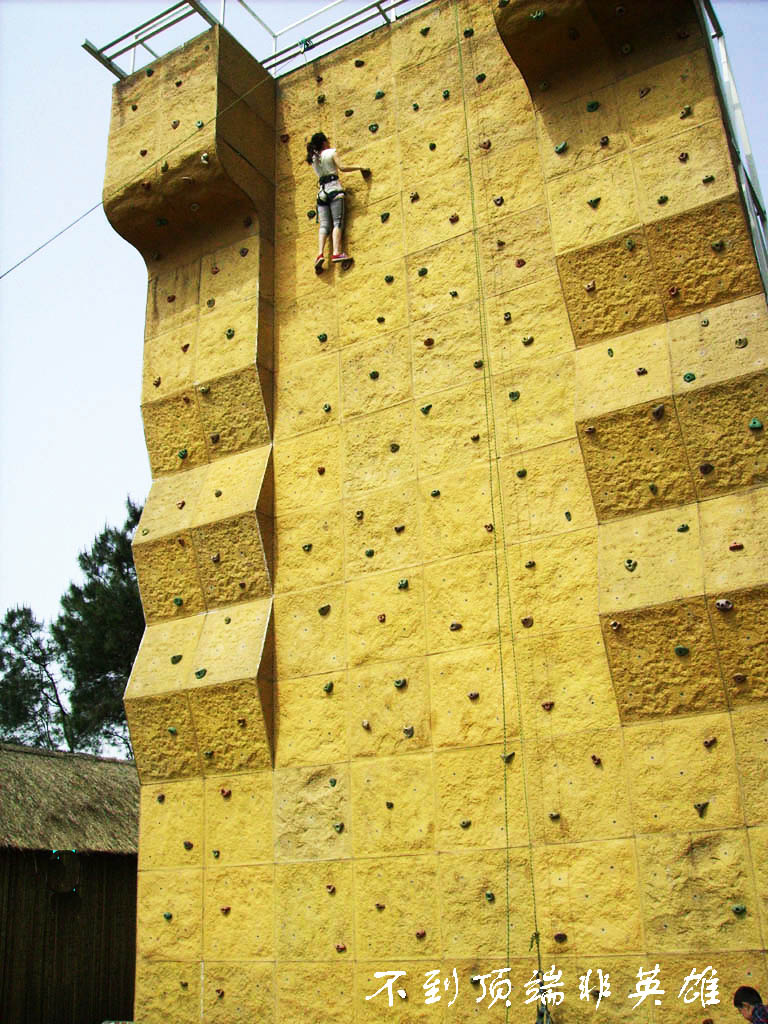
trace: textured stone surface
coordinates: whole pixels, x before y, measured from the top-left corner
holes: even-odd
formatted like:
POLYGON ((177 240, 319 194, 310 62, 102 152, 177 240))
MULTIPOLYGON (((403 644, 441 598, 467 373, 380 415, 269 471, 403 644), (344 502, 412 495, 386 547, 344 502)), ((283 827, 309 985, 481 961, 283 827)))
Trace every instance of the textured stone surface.
POLYGON ((203 1011, 204 1019, 221 1024, 246 1024, 254 1020, 269 1022, 274 1020, 275 989, 273 965, 252 963, 241 964, 221 963, 207 959, 205 966, 203 1011))
POLYGON ((649 716, 698 712, 726 708, 726 699, 712 630, 704 597, 649 607, 602 616, 603 633, 621 717, 626 722, 649 716), (687 648, 688 654, 678 655, 674 649, 680 646, 687 648))
POLYGON ((672 505, 678 506, 694 500, 694 485, 676 411, 671 399, 667 398, 666 403, 651 402, 595 417, 578 424, 579 438, 598 520, 602 522, 618 517, 672 505), (653 413, 660 403, 665 405, 663 415, 658 419, 653 413))
POLYGON ((501 460, 499 465, 504 506, 505 539, 509 542, 517 537, 535 536, 561 533, 596 525, 595 512, 579 444, 574 440, 567 440, 507 457, 501 460), (517 474, 520 469, 525 469, 525 476, 521 478, 517 474))
POLYGON ((330 764, 313 768, 283 768, 274 772, 274 861, 305 861, 345 857, 351 853, 351 838, 349 776, 347 767, 341 764, 330 764), (333 788, 329 783, 329 778, 337 778, 337 785, 333 788), (333 828, 336 824, 344 826, 339 830, 333 828))
POLYGON ((411 854, 433 850, 435 842, 434 802, 431 758, 429 754, 415 754, 411 757, 364 759, 351 767, 353 823, 353 847, 357 859, 377 855, 411 854))
MULTIPOLYGON (((349 674, 348 722, 350 755, 354 758, 375 756, 379 757, 401 753, 411 753, 430 747, 430 691, 427 679, 426 658, 411 659, 405 658, 398 661, 363 665, 349 674), (407 727, 413 727, 413 736, 406 736, 403 730, 407 727), (395 686, 396 679, 400 683, 404 680, 404 685, 395 686)), ((417 763, 409 759, 409 771, 417 763)))
POLYGON ((496 603, 499 581, 492 552, 484 551, 430 565, 425 572, 426 608, 426 630, 428 650, 432 653, 469 646, 476 646, 492 640, 501 633, 502 637, 508 635, 503 619, 499 620, 496 603))
POLYGON ((561 289, 556 278, 548 278, 500 293, 488 301, 489 314, 487 327, 492 370, 496 375, 511 367, 523 366, 549 356, 572 350, 574 346, 573 337, 561 289), (534 341, 529 346, 523 343, 523 337, 533 337, 534 341))
POLYGON ((575 403, 577 420, 588 422, 593 417, 635 406, 655 399, 657 404, 673 393, 666 323, 639 330, 611 340, 579 349, 575 357, 575 403), (637 374, 640 367, 646 372, 637 374))
POLYGON ((275 685, 275 702, 276 766, 318 765, 339 760, 346 760, 348 755, 347 720, 347 686, 344 674, 335 672, 298 680, 281 681, 275 685), (332 692, 325 692, 325 685, 332 684, 332 692))
POLYGON ((765 581, 764 563, 765 553, 768 548, 768 492, 764 487, 736 495, 728 495, 700 504, 702 554, 704 559, 706 592, 711 593, 727 589, 757 586, 765 581), (731 544, 744 545, 739 549, 731 550, 731 544))
POLYGON ((766 738, 768 725, 768 711, 764 705, 756 707, 739 709, 732 717, 734 737, 740 772, 744 806, 744 818, 747 825, 756 825, 765 822, 768 809, 768 742, 766 738))
POLYGON ((160 1020, 168 1018, 183 1024, 195 1024, 200 1018, 200 965, 195 963, 155 961, 139 958, 137 963, 134 1016, 137 1020, 160 1020))
POLYGON ((206 867, 203 918, 204 956, 208 959, 235 960, 274 959, 273 870, 272 865, 262 866, 206 867))
POLYGON ((199 961, 202 951, 202 902, 203 876, 201 870, 192 868, 139 871, 137 898, 137 932, 140 937, 137 946, 137 957, 152 959, 172 959, 180 961, 199 961))
POLYGON ((380 661, 421 655, 425 647, 424 585, 421 572, 408 574, 408 589, 398 588, 399 574, 386 573, 351 581, 346 588, 348 606, 346 651, 350 668, 380 661))
POLYGON ((731 705, 768 698, 768 593, 763 586, 746 590, 719 592, 708 599, 709 610, 723 674, 731 705), (721 612, 716 605, 717 600, 731 601, 733 608, 726 612, 721 612))
POLYGON ((284 864, 276 866, 275 875, 276 898, 281 910, 277 925, 277 956, 283 960, 336 961, 339 955, 334 947, 338 943, 347 945, 349 954, 354 957, 353 899, 354 895, 352 864, 334 861, 305 864, 284 864), (327 890, 328 885, 335 887, 333 893, 327 890))
POLYGON ((272 861, 272 775, 270 770, 226 775, 208 775, 204 781, 205 803, 205 842, 204 863, 206 868, 214 864, 222 866, 272 861))
POLYGON ((306 512, 298 511, 279 517, 275 522, 274 583, 276 592, 301 589, 340 579, 342 575, 342 532, 341 505, 337 503, 326 508, 312 509, 306 512), (311 544, 311 551, 304 551, 305 544, 311 544))
POLYGON ((203 826, 203 790, 200 778, 180 781, 143 786, 141 790, 140 817, 140 870, 164 867, 200 867, 203 862, 202 830, 203 826), (187 849, 184 843, 192 843, 192 847, 187 849))
POLYGON ((354 990, 353 966, 350 962, 341 964, 291 962, 282 964, 277 975, 277 991, 279 1020, 288 1024, 325 1024, 329 1016, 335 1015, 341 1019, 353 1004, 354 990))
POLYGON ((356 862, 355 879, 355 929, 358 957, 362 959, 386 957, 391 949, 397 952, 398 962, 413 958, 434 957, 440 954, 438 859, 435 854, 404 857, 366 858, 356 862), (426 934, 422 939, 416 938, 416 931, 424 930, 426 934), (384 905, 383 911, 376 908, 377 902, 384 905))

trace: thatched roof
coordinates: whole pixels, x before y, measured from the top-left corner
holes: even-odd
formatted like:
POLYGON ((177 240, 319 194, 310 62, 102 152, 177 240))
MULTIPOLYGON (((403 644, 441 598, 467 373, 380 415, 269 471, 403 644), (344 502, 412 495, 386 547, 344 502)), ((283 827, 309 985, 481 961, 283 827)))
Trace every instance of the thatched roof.
POLYGON ((0 743, 0 846, 26 850, 49 849, 75 849, 80 852, 137 853, 139 782, 134 762, 80 754, 72 754, 4 743, 0 743))

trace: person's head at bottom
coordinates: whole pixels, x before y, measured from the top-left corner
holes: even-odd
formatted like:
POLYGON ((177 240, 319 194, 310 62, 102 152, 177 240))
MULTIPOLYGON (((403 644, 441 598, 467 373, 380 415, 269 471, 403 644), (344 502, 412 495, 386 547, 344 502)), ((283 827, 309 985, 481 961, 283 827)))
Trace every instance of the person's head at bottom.
POLYGON ((752 1020, 754 1008, 762 1005, 762 1000, 760 995, 755 988, 747 986, 742 986, 734 993, 733 1003, 735 1007, 745 1019, 752 1020))

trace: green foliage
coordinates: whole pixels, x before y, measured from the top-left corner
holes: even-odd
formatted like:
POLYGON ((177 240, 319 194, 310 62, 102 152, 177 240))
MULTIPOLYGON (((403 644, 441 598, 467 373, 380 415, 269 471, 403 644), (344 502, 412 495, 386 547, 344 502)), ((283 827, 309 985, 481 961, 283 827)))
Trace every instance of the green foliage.
POLYGON ((128 499, 126 520, 123 528, 106 527, 95 539, 90 550, 77 556, 84 579, 82 583, 71 583, 61 600, 62 611, 47 631, 28 608, 9 609, 0 627, 0 738, 54 748, 64 742, 70 750, 99 751, 103 744, 122 746, 131 753, 122 701, 123 692, 145 627, 131 551, 131 538, 142 510, 128 499))

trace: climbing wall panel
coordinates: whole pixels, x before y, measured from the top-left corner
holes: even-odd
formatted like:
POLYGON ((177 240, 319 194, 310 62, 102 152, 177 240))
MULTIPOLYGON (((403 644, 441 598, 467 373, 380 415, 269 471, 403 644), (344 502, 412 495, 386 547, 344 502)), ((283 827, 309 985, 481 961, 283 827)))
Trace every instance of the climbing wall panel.
POLYGON ((106 207, 117 228, 144 253, 150 271, 142 405, 154 483, 133 545, 148 626, 125 699, 143 788, 136 1021, 420 1021, 520 1020, 532 970, 562 968, 567 1000, 552 1015, 567 1024, 595 1019, 595 1001, 575 998, 584 971, 610 971, 615 1019, 701 1021, 701 1012, 674 1000, 673 985, 704 955, 727 985, 768 983, 764 944, 767 647, 765 445, 768 319, 707 50, 692 4, 436 0, 410 15, 304 65, 275 83, 220 29, 169 56, 161 76, 136 75, 116 88, 106 207), (305 144, 316 130, 328 132, 343 164, 370 167, 370 176, 346 172, 346 246, 356 261, 312 273, 318 226, 305 144), (668 990, 662 1007, 634 1007, 622 997, 658 961, 668 990), (488 1007, 471 975, 510 966, 511 1006, 488 1007), (425 971, 460 978, 457 999, 425 1004, 425 971), (391 1009, 375 972, 406 970, 391 1009))

